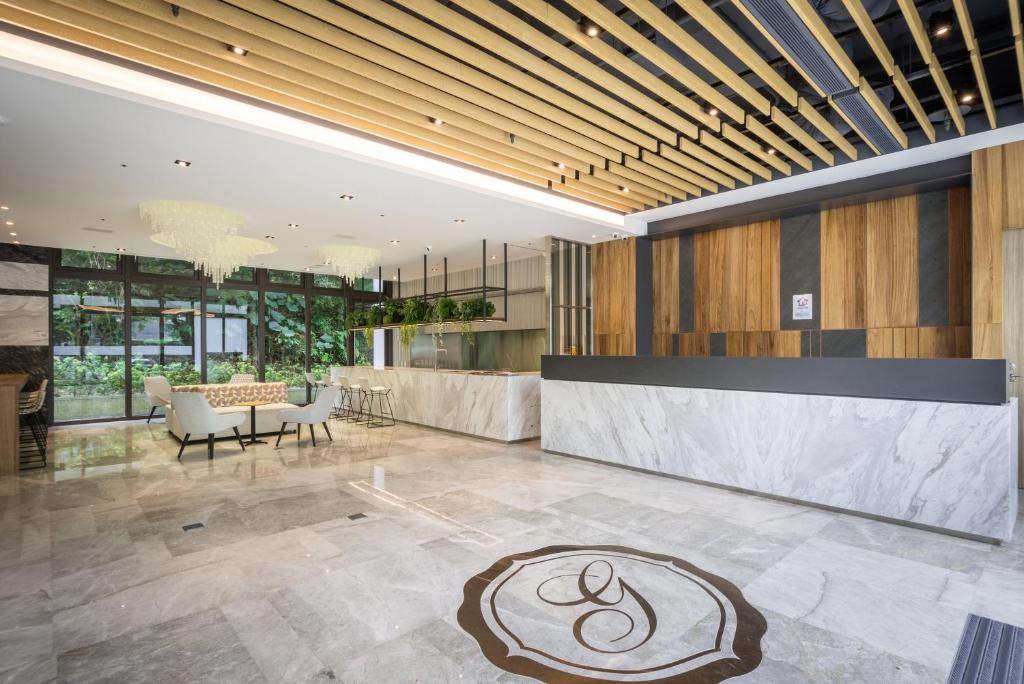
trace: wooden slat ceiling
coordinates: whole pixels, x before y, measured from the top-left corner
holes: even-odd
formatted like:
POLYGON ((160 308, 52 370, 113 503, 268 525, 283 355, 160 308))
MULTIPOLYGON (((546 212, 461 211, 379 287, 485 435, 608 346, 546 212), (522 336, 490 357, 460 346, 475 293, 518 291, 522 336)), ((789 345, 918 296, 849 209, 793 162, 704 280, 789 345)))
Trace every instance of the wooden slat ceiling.
MULTIPOLYGON (((857 158, 859 149, 877 154, 878 148, 803 68, 742 0, 709 3, 704 0, 460 0, 175 0, 0 0, 1 21, 354 129, 468 165, 624 213, 632 212, 857 158), (595 37, 584 30, 588 21, 599 27, 595 37)), ((936 140, 935 115, 922 102, 942 103, 947 121, 960 136, 967 131, 959 97, 937 56, 927 18, 914 0, 894 0, 890 16, 869 15, 863 0, 840 0, 854 29, 835 30, 808 0, 783 0, 901 148, 907 148, 912 130, 936 140), (896 16, 906 35, 899 65, 878 26, 896 16), (904 116, 893 115, 886 89, 903 104, 904 116), (853 40, 870 59, 853 59, 853 40)), ((946 0, 973 76, 972 95, 983 105, 987 126, 996 127, 996 108, 967 0, 946 0)), ((1024 66, 1019 5, 1010 0, 1004 23, 1012 28, 1010 48, 1024 66)))

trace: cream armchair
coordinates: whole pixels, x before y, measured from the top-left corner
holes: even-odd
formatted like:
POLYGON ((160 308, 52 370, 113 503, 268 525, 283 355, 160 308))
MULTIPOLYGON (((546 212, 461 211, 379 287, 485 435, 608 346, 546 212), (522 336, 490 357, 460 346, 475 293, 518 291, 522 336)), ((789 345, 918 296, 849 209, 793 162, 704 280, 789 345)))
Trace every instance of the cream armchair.
POLYGON ((147 399, 151 405, 151 410, 147 420, 148 424, 154 415, 156 409, 160 407, 166 407, 170 405, 172 389, 170 384, 166 377, 162 376, 143 377, 144 390, 147 399))
POLYGON ((237 427, 246 420, 246 414, 242 412, 232 413, 216 413, 203 394, 195 392, 179 392, 172 395, 172 404, 185 433, 177 456, 180 461, 191 434, 207 434, 208 458, 212 461, 214 450, 214 434, 223 430, 232 429, 243 451, 246 449, 237 427))
POLYGON ((323 389, 313 403, 301 408, 278 411, 278 420, 282 422, 276 445, 278 446, 288 423, 297 423, 297 437, 301 439, 301 424, 308 424, 313 446, 316 446, 314 424, 322 423, 329 440, 333 441, 327 422, 336 399, 340 391, 340 387, 332 386, 323 389))

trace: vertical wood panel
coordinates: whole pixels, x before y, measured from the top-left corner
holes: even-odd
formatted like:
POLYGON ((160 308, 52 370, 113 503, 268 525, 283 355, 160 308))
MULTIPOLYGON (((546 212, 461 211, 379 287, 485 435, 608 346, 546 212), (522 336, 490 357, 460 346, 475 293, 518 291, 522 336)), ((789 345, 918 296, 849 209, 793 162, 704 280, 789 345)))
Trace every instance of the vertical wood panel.
POLYGON ((745 331, 746 313, 745 300, 747 276, 747 261, 745 257, 748 230, 746 226, 736 226, 723 231, 725 238, 725 248, 724 269, 722 275, 724 282, 723 317, 723 331, 745 331))
POLYGON ((959 187, 948 190, 949 224, 949 321, 952 326, 970 325, 971 309, 971 205, 970 188, 959 187))
POLYGON ((866 208, 866 276, 865 319, 868 328, 917 326, 919 313, 918 244, 918 200, 915 194, 867 203, 866 208))
MULTIPOLYGON (((652 246, 653 276, 653 330, 656 341, 658 335, 676 333, 680 331, 679 316, 680 306, 679 237, 655 241, 652 246)), ((667 354, 671 354, 672 345, 670 337, 667 354)), ((664 349, 664 341, 659 345, 664 349)), ((655 349, 655 354, 660 353, 655 349)))
POLYGON ((600 243, 593 246, 592 258, 593 262, 592 304, 594 317, 594 346, 596 355, 632 355, 636 353, 636 278, 635 237, 625 241, 619 240, 600 243))
POLYGON ((975 358, 1001 358, 1003 354, 1002 328, 1003 316, 1002 305, 1003 295, 1002 232, 1006 222, 1006 204, 1003 174, 1003 148, 996 147, 972 152, 972 164, 971 291, 972 353, 975 358))
POLYGON ((1015 142, 1003 146, 1003 168, 1002 191, 1006 201, 1004 230, 1024 229, 1024 194, 1021 187, 1021 181, 1024 177, 1024 142, 1015 142))
MULTIPOLYGON (((781 326, 781 316, 780 301, 781 279, 780 263, 781 257, 781 222, 778 218, 768 222, 768 240, 766 256, 767 264, 766 272, 768 281, 765 285, 765 290, 768 295, 768 301, 764 304, 767 308, 766 328, 772 330, 779 330, 781 326)), ((797 356, 799 356, 799 335, 797 338, 797 356)), ((788 339, 793 336, 787 336, 788 339)))
POLYGON ((737 231, 741 236, 743 253, 741 257, 744 263, 744 285, 742 306, 744 313, 743 325, 740 329, 747 331, 753 331, 765 329, 762 323, 762 236, 761 224, 755 223, 731 229, 737 231))
POLYGON ((822 211, 821 230, 821 309, 823 329, 865 328, 865 295, 864 288, 866 207, 862 204, 828 209, 822 211))

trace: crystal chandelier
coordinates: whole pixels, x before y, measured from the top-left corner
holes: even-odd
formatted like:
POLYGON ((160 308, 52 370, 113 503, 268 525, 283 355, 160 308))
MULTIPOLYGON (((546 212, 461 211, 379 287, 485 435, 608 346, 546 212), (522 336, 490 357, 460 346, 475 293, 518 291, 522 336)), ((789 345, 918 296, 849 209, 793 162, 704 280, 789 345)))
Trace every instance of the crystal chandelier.
POLYGON ((381 250, 367 247, 351 245, 327 245, 319 248, 319 254, 325 264, 329 266, 334 273, 347 279, 351 282, 365 273, 373 267, 379 264, 381 257, 381 250))
MULTIPOLYGON (((263 241, 236 235, 229 235, 211 244, 210 252, 189 257, 197 269, 202 271, 218 286, 229 276, 255 257, 275 252, 277 248, 263 241)), ((178 237, 168 233, 158 233, 151 236, 152 242, 173 248, 180 253, 184 253, 179 247, 178 237)))
POLYGON ((245 217, 240 212, 204 203, 164 200, 142 202, 139 206, 140 215, 150 226, 153 232, 151 239, 158 244, 172 248, 206 274, 218 286, 225 278, 256 256, 272 253, 277 249, 269 243, 237 235, 239 229, 245 225, 245 217))

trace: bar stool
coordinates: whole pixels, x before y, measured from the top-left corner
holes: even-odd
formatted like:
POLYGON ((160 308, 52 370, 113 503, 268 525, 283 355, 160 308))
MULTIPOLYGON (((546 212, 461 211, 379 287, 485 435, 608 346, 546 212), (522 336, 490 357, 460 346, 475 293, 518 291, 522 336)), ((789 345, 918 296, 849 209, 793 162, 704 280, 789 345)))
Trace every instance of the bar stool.
POLYGON ((338 400, 333 409, 330 418, 339 419, 347 418, 352 412, 352 389, 348 378, 344 376, 335 376, 332 381, 332 385, 338 387, 340 391, 338 396, 338 400))
POLYGON ((359 406, 358 409, 351 418, 352 422, 357 423, 367 423, 369 419, 368 408, 368 404, 370 397, 370 383, 368 379, 364 377, 358 377, 355 385, 352 386, 353 394, 352 399, 356 399, 356 391, 358 391, 359 406))
POLYGON ((385 386, 371 386, 369 389, 368 403, 369 413, 366 424, 368 428, 375 428, 393 426, 397 424, 393 412, 389 396, 392 388, 385 386), (375 415, 373 411, 373 403, 375 397, 377 399, 378 407, 378 413, 375 415), (387 414, 384 413, 385 401, 387 406, 387 414))
POLYGON ((21 393, 19 400, 19 416, 30 430, 31 436, 38 450, 38 458, 33 458, 31 454, 27 454, 24 445, 21 446, 20 469, 31 469, 44 468, 46 464, 46 451, 48 428, 42 414, 45 403, 48 384, 48 380, 44 379, 37 390, 21 393))

